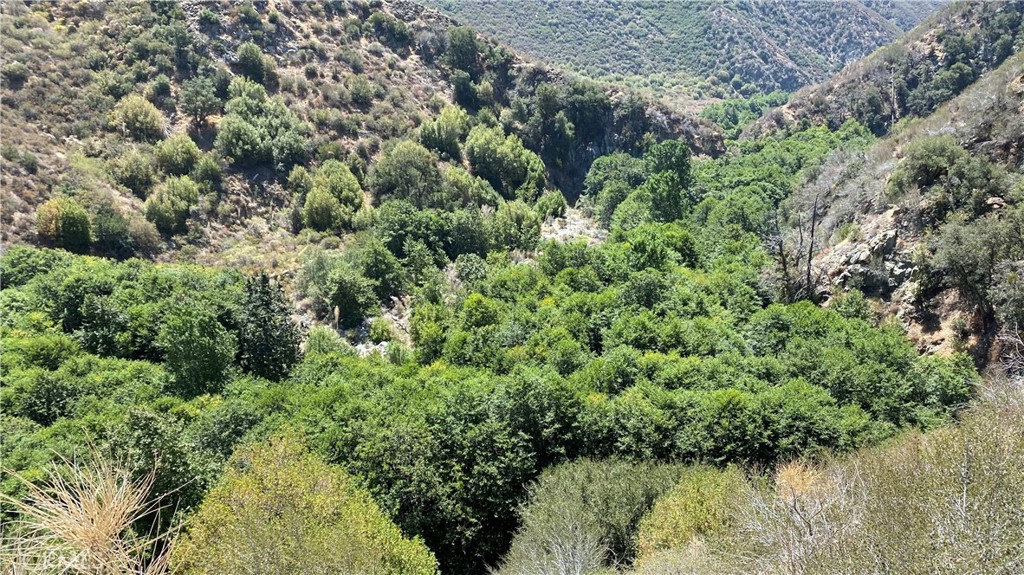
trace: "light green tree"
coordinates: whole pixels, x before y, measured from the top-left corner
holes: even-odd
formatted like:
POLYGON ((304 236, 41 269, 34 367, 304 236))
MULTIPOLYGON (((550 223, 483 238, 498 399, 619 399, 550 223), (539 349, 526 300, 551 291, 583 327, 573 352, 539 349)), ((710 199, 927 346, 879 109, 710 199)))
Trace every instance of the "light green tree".
POLYGON ((171 561, 174 571, 188 575, 234 573, 373 573, 403 575, 431 575, 437 572, 437 561, 421 541, 407 539, 378 507, 368 493, 358 488, 352 478, 339 468, 329 466, 307 452, 297 438, 287 435, 263 445, 255 445, 241 450, 232 458, 224 478, 208 495, 172 552, 171 561))

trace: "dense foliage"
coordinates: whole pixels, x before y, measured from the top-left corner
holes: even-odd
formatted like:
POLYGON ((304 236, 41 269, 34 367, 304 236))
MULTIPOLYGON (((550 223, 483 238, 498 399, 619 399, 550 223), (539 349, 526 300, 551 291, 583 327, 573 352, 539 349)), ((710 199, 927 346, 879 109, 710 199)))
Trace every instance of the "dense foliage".
MULTIPOLYGON (((857 290, 825 295, 812 273, 819 195, 806 213, 802 203, 835 157, 861 157, 883 145, 863 123, 792 127, 785 135, 733 140, 753 116, 782 101, 779 93, 712 105, 700 120, 670 114, 637 96, 521 62, 507 48, 405 3, 281 3, 177 4, 2 5, 4 48, 31 67, 3 66, 4 112, 14 127, 2 151, 3 168, 14 174, 15 240, 0 256, 0 346, 3 350, 0 459, 21 477, 0 478, 2 492, 19 501, 58 459, 89 449, 106 450, 163 505, 135 523, 140 538, 157 527, 184 525, 183 537, 171 544, 177 568, 187 572, 282 571, 525 572, 571 565, 597 569, 657 566, 652 558, 703 538, 733 545, 744 522, 725 494, 763 503, 773 496, 745 472, 811 469, 832 457, 949 423, 970 398, 980 376, 965 353, 925 355, 857 290), (53 143, 33 138, 36 123, 52 128, 53 143), (730 139, 723 151, 708 122, 717 123, 730 139), (56 90, 58 70, 75 80, 56 90)), ((946 136, 901 143, 884 196, 912 214, 905 230, 922 238, 916 272, 921 300, 952 287, 977 310, 981 333, 1024 320, 1019 176, 946 136)), ((773 555, 761 538, 743 557, 773 555)), ((787 6, 779 11, 801 19, 815 9, 787 6)), ((751 93, 741 80, 724 78, 735 92, 751 93)))
MULTIPOLYGON (((966 398, 975 372, 964 358, 919 358, 900 330, 808 304, 764 306, 755 275, 688 254, 689 236, 675 224, 646 224, 605 245, 547 244, 538 266, 514 263, 496 253, 476 268, 465 264, 461 290, 427 278, 417 290, 411 329, 420 366, 396 344, 388 359, 359 359, 343 344, 309 343, 306 356, 279 385, 244 373, 280 378, 253 358, 278 357, 277 371, 294 356, 295 334, 265 278, 245 279, 234 272, 129 261, 122 263, 17 247, 3 257, 5 382, 2 398, 5 415, 4 460, 30 474, 50 457, 48 449, 102 439, 137 454, 140 467, 155 457, 174 464, 158 467, 156 490, 172 493, 184 512, 198 503, 223 460, 244 437, 264 436, 289 421, 309 431, 316 451, 360 477, 405 533, 422 536, 447 571, 496 561, 519 522, 511 511, 523 497, 526 483, 551 464, 582 456, 641 460, 769 463, 796 455, 848 449, 887 437, 904 425, 935 425, 966 398), (252 318, 281 327, 252 339, 252 318)), ((327 299, 344 312, 361 299, 377 297, 355 265, 343 262, 326 273, 327 299)), ((365 265, 388 269, 369 249, 365 265)))
POLYGON ((658 502, 646 520, 666 527, 677 521, 668 510, 681 509, 690 520, 716 517, 693 538, 672 540, 646 538, 651 547, 637 561, 637 574, 701 573, 718 574, 748 572, 825 574, 887 567, 902 572, 1014 572, 1020 570, 1024 517, 1018 495, 1024 480, 1024 436, 1022 432, 1020 392, 1011 388, 996 393, 981 406, 966 413, 959 425, 924 434, 914 433, 886 447, 873 449, 820 466, 798 462, 779 467, 767 480, 744 478, 728 472, 708 475, 700 482, 711 489, 729 488, 727 502, 701 511, 679 497, 693 480, 685 477, 674 491, 658 502))

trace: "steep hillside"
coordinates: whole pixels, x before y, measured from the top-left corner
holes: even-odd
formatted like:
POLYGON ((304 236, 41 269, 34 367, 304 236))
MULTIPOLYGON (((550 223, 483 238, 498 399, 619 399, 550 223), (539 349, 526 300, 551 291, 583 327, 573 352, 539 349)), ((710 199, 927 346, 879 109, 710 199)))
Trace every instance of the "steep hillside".
POLYGON ((607 2, 564 0, 529 2, 426 0, 430 4, 529 55, 598 78, 614 78, 654 88, 660 96, 681 84, 688 96, 725 97, 757 91, 791 90, 828 78, 846 64, 867 55, 922 20, 939 2, 882 1, 878 2, 673 2, 607 2))
POLYGON ((797 227, 807 232, 811 204, 818 204, 816 232, 822 243, 811 246, 824 291, 836 294, 853 287, 880 298, 889 313, 904 322, 922 348, 936 350, 972 348, 982 361, 999 350, 993 348, 997 323, 1012 325, 1018 319, 1010 309, 1014 267, 1023 255, 1020 203, 1024 197, 1024 179, 1020 174, 1024 150, 1024 54, 1018 52, 926 118, 903 123, 891 135, 860 154, 834 154, 798 185, 791 206, 793 219, 804 222, 797 227))
MULTIPOLYGON (((411 1, 0 2, 3 249, 0 249, 0 572, 477 574, 481 573, 839 573, 875 568, 890 572, 1020 572, 1022 453, 1021 376, 1024 375, 1024 48, 1018 30, 1019 3, 951 8, 942 41, 929 45, 960 48, 950 70, 969 83, 921 114, 874 133, 853 116, 838 124, 810 119, 736 138, 758 113, 785 100, 785 93, 707 106, 703 119, 680 114, 635 94, 526 61, 506 47, 411 1), (988 385, 1002 366, 1010 381, 1005 392, 988 385)), ((710 4, 716 10, 770 10, 794 19, 819 9, 810 4, 710 4)), ((944 73, 941 61, 954 50, 921 57, 928 74, 944 73)), ((871 3, 899 17, 901 4, 871 3)))
MULTIPOLYGON (((3 3, 3 242, 37 241, 37 208, 53 197, 69 197, 90 213, 95 252, 113 255, 172 253, 185 246, 205 261, 244 264, 296 257, 305 189, 288 179, 297 165, 315 175, 318 166, 338 159, 365 189, 373 166, 390 140, 418 137, 418 129, 454 103, 469 111, 455 128, 459 140, 478 124, 493 125, 542 161, 539 188, 557 188, 573 198, 593 157, 614 150, 640 150, 646 138, 684 137, 697 152, 719 153, 721 139, 708 123, 680 115, 628 93, 579 81, 536 64, 526 63, 502 46, 488 41, 413 3, 398 1, 381 4, 282 2, 137 4, 3 3), (159 222, 158 205, 170 208, 169 194, 193 196, 177 210, 178 223, 159 222), (532 120, 541 111, 537 94, 543 95, 543 112, 555 116, 564 109, 561 134, 577 134, 555 141, 557 127, 532 120), (177 185, 183 175, 199 185, 177 185)), ((437 148, 446 163, 480 174, 465 157, 452 158, 437 148)), ((379 200, 370 194, 347 208, 353 213, 379 200)), ((354 231, 351 220, 337 232, 354 231)))
POLYGON ((1024 38, 1024 3, 1018 1, 994 2, 956 2, 938 11, 905 36, 845 69, 833 79, 795 93, 786 105, 771 113, 746 131, 753 136, 807 122, 837 127, 850 118, 856 119, 877 134, 884 134, 903 118, 926 116, 969 86, 984 73, 997 67, 1008 57, 1020 49, 1024 38))

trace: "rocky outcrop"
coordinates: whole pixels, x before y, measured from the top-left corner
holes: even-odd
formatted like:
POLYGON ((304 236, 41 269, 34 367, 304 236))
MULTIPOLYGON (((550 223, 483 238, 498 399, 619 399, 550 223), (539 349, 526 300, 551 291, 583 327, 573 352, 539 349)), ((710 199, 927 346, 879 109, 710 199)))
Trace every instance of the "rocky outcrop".
POLYGON ((882 213, 867 215, 860 220, 853 236, 822 252, 816 260, 827 284, 821 287, 827 296, 833 296, 851 289, 857 289, 878 301, 882 318, 893 318, 900 322, 922 352, 947 353, 972 347, 974 313, 954 289, 945 290, 924 302, 919 295, 921 272, 915 262, 915 253, 924 237, 916 229, 906 208, 891 206, 882 213))

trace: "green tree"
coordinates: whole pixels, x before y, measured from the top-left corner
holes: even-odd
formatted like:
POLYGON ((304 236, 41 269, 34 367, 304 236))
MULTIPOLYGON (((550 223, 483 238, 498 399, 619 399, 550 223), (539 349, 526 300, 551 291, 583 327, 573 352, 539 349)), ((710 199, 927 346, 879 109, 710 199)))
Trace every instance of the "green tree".
POLYGON ((417 208, 437 207, 441 189, 441 175, 436 165, 437 160, 429 151, 421 145, 408 140, 403 140, 387 151, 371 168, 368 179, 368 187, 373 191, 378 202, 382 202, 388 199, 403 199, 413 203, 417 208))
POLYGON ((305 162, 307 155, 307 136, 311 128, 292 111, 280 96, 269 98, 263 86, 245 77, 236 77, 231 82, 228 89, 230 98, 225 107, 225 115, 218 124, 218 130, 215 145, 222 155, 243 166, 253 166, 268 163, 282 175, 287 174, 294 165, 305 162))
POLYGON ((210 78, 203 76, 184 81, 182 85, 180 97, 183 111, 192 118, 195 126, 202 126, 210 115, 220 111, 223 103, 217 96, 215 83, 210 78))
POLYGON ((499 205, 500 197, 490 184, 481 178, 471 174, 459 166, 448 166, 442 173, 442 186, 443 206, 438 206, 450 210, 456 207, 477 208, 485 205, 495 207, 499 205))
POLYGON ((373 101, 376 91, 372 82, 364 74, 355 74, 349 77, 347 84, 352 101, 359 106, 369 106, 373 101))
POLYGON ((454 69, 464 71, 475 79, 481 70, 480 47, 475 31, 465 26, 457 26, 448 29, 448 44, 445 54, 445 62, 454 69))
POLYGON ((157 140, 163 135, 164 127, 164 120, 158 109, 141 95, 135 94, 129 94, 119 101, 115 106, 111 114, 111 122, 127 136, 137 141, 150 142, 157 140))
POLYGON ((667 140, 652 146, 644 155, 644 162, 649 174, 653 175, 664 172, 672 172, 678 179, 680 188, 688 188, 690 181, 690 151, 688 146, 685 142, 677 140, 667 140))
POLYGON ((215 153, 204 154, 198 159, 190 173, 190 177, 203 188, 205 192, 217 192, 221 191, 222 177, 222 168, 219 156, 215 153))
POLYGON ((64 197, 57 197, 42 204, 37 210, 36 219, 37 233, 40 241, 46 245, 62 248, 72 252, 83 253, 88 251, 91 241, 91 227, 88 214, 77 202, 70 198, 64 197))
POLYGON ((263 272, 246 280, 239 310, 238 333, 238 363, 244 370, 257 376, 276 381, 286 376, 299 357, 299 335, 297 327, 291 319, 291 307, 284 294, 282 287, 263 272))
POLYGON ((339 200, 324 188, 314 188, 306 197, 301 213, 304 226, 319 231, 326 231, 330 230, 341 231, 345 226, 347 220, 345 212, 339 200))
POLYGON ((123 259, 131 256, 136 246, 129 228, 129 221, 112 202, 105 202, 98 205, 94 208, 92 227, 92 234, 94 238, 93 245, 97 252, 105 256, 119 259, 123 259))
POLYGON ((355 327, 361 323, 376 310, 379 304, 377 296, 374 291, 374 282, 364 276, 357 270, 345 264, 341 264, 334 268, 327 279, 328 302, 332 309, 331 312, 339 327, 345 329, 355 327))
POLYGON ((110 171, 115 180, 140 198, 145 199, 153 183, 155 175, 153 157, 133 147, 119 157, 110 162, 110 171))
POLYGON ((675 171, 662 171, 652 175, 641 187, 650 196, 650 213, 653 220, 660 222, 673 222, 683 217, 691 206, 685 193, 682 182, 675 171))
POLYGON ((404 292, 406 281, 405 274, 400 261, 386 247, 381 241, 375 239, 362 249, 359 259, 363 274, 374 282, 374 290, 379 300, 385 304, 389 304, 391 296, 400 296, 404 292))
POLYGON ((204 500, 179 543, 174 547, 171 562, 176 572, 191 574, 239 573, 254 570, 261 573, 381 573, 409 575, 435 575, 438 563, 421 541, 407 539, 380 509, 369 494, 358 487, 356 481, 340 468, 329 466, 307 452, 296 438, 286 435, 263 445, 254 445, 235 453, 225 475, 204 500))
POLYGON ((243 166, 260 164, 266 162, 271 156, 267 136, 258 127, 238 116, 228 114, 217 125, 217 132, 216 143, 217 149, 229 159, 238 163, 243 166))
POLYGON ((287 181, 287 189, 300 197, 305 197, 313 187, 313 179, 309 172, 304 166, 296 165, 289 174, 287 181))
POLYGON ((264 83, 266 78, 266 67, 265 58, 262 51, 257 45, 251 42, 245 42, 239 45, 235 55, 235 59, 242 74, 259 83, 264 83))
POLYGON ((473 173, 485 179, 507 199, 519 199, 532 203, 544 188, 546 181, 544 164, 535 153, 525 148, 521 140, 516 136, 505 136, 500 128, 478 125, 471 130, 466 140, 466 153, 472 167, 473 173))
POLYGON ((184 232, 191 208, 198 203, 199 195, 199 186, 187 176, 181 177, 170 177, 147 198, 145 206, 146 219, 153 223, 161 233, 168 235, 184 232))
POLYGON ((155 148, 155 158, 160 169, 166 174, 178 176, 189 174, 202 155, 201 151, 192 139, 186 134, 178 134, 160 142, 155 148))
POLYGON ((419 134, 420 142, 426 147, 439 153, 445 158, 457 161, 462 159, 461 142, 467 135, 469 128, 469 115, 461 108, 457 106, 447 106, 442 110, 437 119, 422 125, 419 134))
POLYGON ((214 314, 194 302, 188 305, 182 305, 169 312, 155 341, 162 352, 167 368, 174 376, 177 390, 182 396, 191 397, 205 393, 215 393, 219 391, 225 380, 236 354, 236 338, 223 327, 214 314))
POLYGON ((311 189, 307 195, 303 211, 303 219, 307 227, 311 227, 320 231, 329 230, 341 231, 349 226, 353 216, 362 204, 363 192, 358 181, 347 166, 338 160, 331 159, 325 162, 311 179, 311 189))
POLYGON ((489 235, 493 246, 502 246, 509 249, 531 250, 535 248, 540 238, 541 222, 536 212, 523 202, 518 200, 503 203, 488 222, 489 235))

